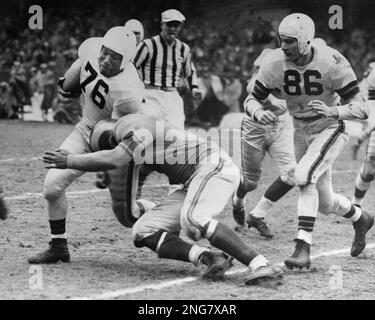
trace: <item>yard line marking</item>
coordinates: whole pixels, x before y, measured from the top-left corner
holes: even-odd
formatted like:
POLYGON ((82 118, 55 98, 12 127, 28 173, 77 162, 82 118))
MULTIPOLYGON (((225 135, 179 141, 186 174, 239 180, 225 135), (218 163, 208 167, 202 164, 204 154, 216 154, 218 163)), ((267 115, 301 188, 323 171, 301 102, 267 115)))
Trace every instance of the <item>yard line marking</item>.
MULTIPOLYGON (((44 194, 40 193, 25 193, 21 195, 20 195, 5 197, 4 198, 6 201, 31 199, 34 198, 42 198, 44 194)), ((82 195, 99 193, 107 191, 109 189, 101 189, 95 188, 97 189, 93 189, 78 191, 74 191, 66 192, 67 195, 71 197, 78 197, 82 195)), ((158 184, 154 185, 145 185, 141 188, 146 189, 151 189, 166 188, 170 188, 170 192, 173 191, 180 189, 180 185, 158 184)))
MULTIPOLYGON (((199 279, 199 277, 187 277, 183 278, 165 281, 164 282, 145 285, 140 286, 126 289, 105 292, 101 294, 92 295, 85 297, 78 297, 72 298, 69 300, 96 300, 116 298, 124 295, 141 292, 145 290, 158 290, 183 284, 193 282, 199 279)), ((322 252, 317 254, 310 257, 312 261, 313 260, 318 258, 323 257, 338 255, 350 252, 350 248, 346 248, 344 249, 339 249, 326 252, 322 252)), ((250 269, 246 268, 240 268, 229 272, 225 273, 228 275, 238 274, 246 272, 250 269)), ((371 249, 375 248, 375 243, 367 244, 366 249, 371 249)), ((284 264, 281 262, 275 265, 281 266, 284 264)))
POLYGON ((13 158, 7 159, 0 159, 0 163, 10 163, 15 162, 32 161, 39 160, 42 158, 40 157, 32 157, 30 158, 19 158, 11 159, 13 158))

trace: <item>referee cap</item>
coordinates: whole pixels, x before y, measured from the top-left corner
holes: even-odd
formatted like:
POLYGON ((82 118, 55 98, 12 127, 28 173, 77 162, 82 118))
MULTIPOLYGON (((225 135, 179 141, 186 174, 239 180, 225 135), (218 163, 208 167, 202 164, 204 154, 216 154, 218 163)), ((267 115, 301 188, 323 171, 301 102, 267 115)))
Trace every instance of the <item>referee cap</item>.
POLYGON ((185 17, 182 13, 175 9, 170 9, 163 12, 162 11, 161 18, 162 22, 164 22, 177 21, 182 23, 185 21, 185 17))

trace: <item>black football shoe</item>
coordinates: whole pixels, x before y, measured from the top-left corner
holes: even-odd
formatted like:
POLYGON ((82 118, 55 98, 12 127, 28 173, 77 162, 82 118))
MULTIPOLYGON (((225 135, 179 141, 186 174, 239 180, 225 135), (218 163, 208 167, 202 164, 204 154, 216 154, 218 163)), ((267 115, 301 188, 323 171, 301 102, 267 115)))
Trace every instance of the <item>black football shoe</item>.
POLYGON ((261 236, 267 239, 271 239, 275 236, 274 235, 270 230, 267 225, 264 218, 261 218, 255 217, 251 214, 250 213, 247 217, 246 222, 249 228, 253 227, 258 230, 261 236))
POLYGON ((310 254, 310 244, 300 239, 296 239, 295 241, 296 243, 295 250, 293 254, 287 259, 284 262, 285 264, 288 269, 301 269, 305 268, 309 269, 311 265, 310 254))
POLYGON ((207 267, 202 277, 208 279, 215 281, 220 281, 224 280, 224 276, 226 271, 233 265, 233 257, 229 256, 222 252, 204 251, 199 258, 199 262, 207 267))
POLYGON ((351 256, 356 257, 365 249, 366 245, 366 236, 367 232, 371 229, 374 223, 374 217, 373 217, 366 212, 366 211, 362 209, 362 212, 361 217, 357 221, 353 223, 353 227, 355 231, 355 233, 351 249, 351 256))
POLYGON ((28 262, 32 264, 43 264, 56 263, 60 261, 67 263, 70 262, 70 254, 68 248, 66 239, 53 239, 49 243, 49 247, 48 249, 29 258, 28 257, 28 262))

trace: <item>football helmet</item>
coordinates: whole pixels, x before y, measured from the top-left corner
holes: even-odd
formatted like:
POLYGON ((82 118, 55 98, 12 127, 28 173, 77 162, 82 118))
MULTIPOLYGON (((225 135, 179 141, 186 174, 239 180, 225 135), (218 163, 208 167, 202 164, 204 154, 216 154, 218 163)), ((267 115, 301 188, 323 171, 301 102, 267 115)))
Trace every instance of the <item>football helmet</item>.
POLYGON ((133 31, 134 32, 138 32, 140 35, 140 40, 138 41, 142 41, 144 38, 144 29, 142 24, 139 20, 135 19, 131 19, 127 21, 124 26, 133 31))
POLYGON ((90 144, 91 148, 94 152, 102 150, 109 150, 114 148, 117 144, 114 134, 115 120, 109 120, 102 120, 97 123, 92 131, 90 138, 90 144))
POLYGON ((111 28, 107 31, 103 38, 103 46, 104 46, 116 52, 117 53, 122 55, 123 59, 122 58, 121 68, 125 68, 125 67, 134 57, 136 50, 136 38, 132 30, 124 26, 119 26, 111 28))
POLYGON ((294 13, 285 17, 281 22, 279 26, 279 35, 284 36, 291 37, 297 39, 298 43, 298 48, 299 52, 303 55, 307 54, 311 49, 311 45, 315 35, 315 26, 313 20, 308 16, 304 14, 300 13, 294 13))

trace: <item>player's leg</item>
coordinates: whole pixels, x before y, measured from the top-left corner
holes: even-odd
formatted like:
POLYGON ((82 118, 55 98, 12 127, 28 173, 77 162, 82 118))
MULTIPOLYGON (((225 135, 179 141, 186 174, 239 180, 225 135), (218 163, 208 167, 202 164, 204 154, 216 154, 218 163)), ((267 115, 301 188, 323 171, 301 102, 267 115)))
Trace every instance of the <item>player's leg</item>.
POLYGON ((266 146, 266 127, 255 123, 245 116, 242 121, 241 126, 241 157, 242 171, 240 183, 232 199, 233 209, 233 217, 237 224, 241 226, 245 226, 245 198, 247 193, 256 189, 262 170, 262 165, 265 154, 266 146))
POLYGON ((3 190, 1 186, 0 187, 0 219, 3 220, 7 219, 8 215, 8 209, 5 201, 3 197, 3 190))
MULTIPOLYGON (((27 260, 31 263, 53 263, 58 261, 69 262, 70 258, 67 244, 66 225, 66 218, 68 209, 67 200, 65 192, 66 188, 76 179, 85 172, 69 169, 62 170, 58 169, 49 169, 44 182, 43 194, 47 202, 47 207, 51 236, 50 246, 47 250, 33 256, 27 260)), ((73 132, 68 136, 59 149, 65 149, 72 153, 83 153, 88 152, 88 144, 79 130, 76 127, 73 132)))
POLYGON ((357 160, 358 154, 358 152, 361 146, 364 142, 370 135, 370 132, 367 127, 367 123, 362 125, 362 131, 358 138, 356 138, 355 143, 352 145, 351 150, 351 155, 353 160, 357 160))
POLYGON ((220 214, 239 183, 239 170, 230 159, 226 159, 215 166, 210 166, 201 167, 191 182, 181 212, 181 224, 182 228, 190 238, 196 241, 202 238, 206 238, 212 246, 220 250, 233 257, 245 265, 249 267, 252 272, 249 278, 249 282, 256 278, 263 278, 276 277, 282 273, 279 269, 268 265, 267 259, 245 243, 237 233, 231 228, 222 222, 215 219, 214 217, 220 214))
POLYGON ((147 247, 158 254, 158 258, 170 259, 189 262, 197 266, 201 263, 207 266, 204 276, 205 277, 217 280, 223 277, 225 270, 231 266, 231 260, 222 253, 214 252, 207 248, 186 242, 178 235, 181 228, 180 221, 180 214, 182 205, 186 195, 186 191, 179 190, 175 192, 162 202, 159 206, 154 208, 140 217, 133 227, 132 232, 133 241, 136 247, 147 247))
POLYGON ((364 210, 352 204, 349 199, 342 195, 334 192, 332 186, 331 171, 329 168, 319 179, 317 183, 317 187, 319 195, 319 212, 326 214, 335 214, 351 220, 355 233, 352 244, 351 253, 352 256, 358 256, 364 249, 366 245, 366 234, 372 226, 374 222, 374 218, 371 216, 364 210))
POLYGON ((185 117, 184 111, 183 100, 177 91, 171 92, 163 92, 164 97, 163 98, 162 111, 163 109, 163 118, 173 125, 179 128, 184 129, 185 117))
POLYGON ((375 177, 375 131, 372 131, 368 142, 365 159, 363 164, 356 178, 356 181, 354 195, 352 200, 353 204, 358 205, 356 206, 361 206, 366 193, 369 189, 371 184, 375 177))
POLYGON ((246 219, 249 227, 254 227, 258 229, 261 235, 267 238, 272 238, 273 235, 267 226, 265 219, 267 213, 279 199, 280 199, 294 187, 294 173, 296 166, 293 137, 294 135, 294 129, 292 121, 289 115, 286 114, 282 116, 281 121, 276 128, 270 131, 271 135, 271 141, 268 147, 268 152, 279 169, 281 174, 267 189, 265 193, 258 203, 248 216, 246 219))

